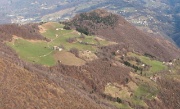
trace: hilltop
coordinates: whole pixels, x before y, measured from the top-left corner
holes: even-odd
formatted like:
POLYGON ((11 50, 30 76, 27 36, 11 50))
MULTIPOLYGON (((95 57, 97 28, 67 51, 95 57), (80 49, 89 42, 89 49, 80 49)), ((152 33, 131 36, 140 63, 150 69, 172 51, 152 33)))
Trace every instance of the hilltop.
POLYGON ((106 39, 112 41, 126 45, 128 48, 141 53, 144 54, 146 53, 156 57, 162 60, 166 60, 167 62, 167 59, 171 60, 178 57, 180 52, 179 51, 177 47, 169 41, 161 37, 148 36, 148 35, 137 29, 123 18, 121 16, 114 14, 111 13, 101 9, 100 9, 85 13, 82 13, 76 16, 71 20, 70 21, 65 23, 67 27, 69 26, 70 28, 75 29, 80 32, 87 34, 92 34, 106 39))

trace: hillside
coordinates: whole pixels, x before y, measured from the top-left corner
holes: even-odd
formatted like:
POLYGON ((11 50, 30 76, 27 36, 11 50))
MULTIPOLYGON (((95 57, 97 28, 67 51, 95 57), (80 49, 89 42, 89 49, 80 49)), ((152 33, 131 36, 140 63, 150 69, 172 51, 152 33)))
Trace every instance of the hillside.
POLYGON ((13 24, 0 26, 1 37, 0 42, 0 79, 1 83, 0 88, 0 109, 23 108, 32 108, 83 109, 160 109, 179 108, 179 93, 180 95, 179 84, 180 77, 179 70, 180 60, 178 59, 179 51, 175 46, 165 39, 149 36, 137 29, 121 17, 103 10, 96 10, 94 11, 80 14, 68 22, 45 22, 32 24, 20 25, 13 24))
MULTIPOLYGON (((61 65, 61 64, 51 67, 47 67, 40 65, 36 64, 32 64, 24 61, 20 59, 16 52, 7 46, 6 41, 12 41, 13 37, 2 37, 0 49, 1 50, 0 57, 1 57, 0 61, 0 65, 1 79, 2 85, 0 86, 1 98, 1 103, 4 104, 0 106, 1 109, 18 108, 51 108, 66 109, 72 108, 79 109, 77 108, 86 109, 101 109, 112 108, 116 109, 116 107, 111 104, 107 100, 102 97, 103 93, 103 88, 107 81, 119 81, 120 84, 124 84, 126 78, 130 78, 128 75, 129 69, 123 68, 122 73, 119 73, 120 68, 115 66, 110 69, 111 62, 101 61, 97 61, 101 63, 94 62, 90 65, 86 65, 81 67, 61 65), (109 69, 107 76, 103 80, 103 84, 98 82, 102 80, 102 76, 104 72, 103 70, 105 67, 109 69), (108 76, 112 76, 112 78, 107 78, 108 76), (109 72, 114 72, 113 75, 109 72), (96 82, 92 81, 96 79, 96 82), (127 72, 123 74, 123 72, 127 72), (91 72, 96 71, 98 72, 91 72), (89 75, 89 77, 86 76, 89 75)), ((36 41, 42 41, 39 39, 33 38, 33 35, 30 39, 36 41)), ((29 38, 25 37, 17 37, 25 40, 29 40, 29 38)), ((116 101, 116 98, 110 98, 112 99, 116 101)), ((54 26, 58 23, 53 23, 54 26)))
MULTIPOLYGON (((51 70, 56 68, 44 67, 41 65, 36 64, 32 64, 23 60, 19 58, 18 54, 8 46, 4 43, 7 41, 12 41, 12 37, 2 37, 0 43, 0 79, 1 83, 0 90, 1 103, 0 107, 1 109, 20 108, 50 108, 67 109, 72 108, 79 109, 77 108, 86 109, 97 109, 116 108, 110 104, 106 103, 106 101, 102 100, 94 95, 90 95, 91 87, 76 79, 72 76, 67 76, 63 73, 67 72, 71 74, 71 72, 78 73, 78 67, 72 67, 60 65, 58 68, 60 70, 51 70), (68 68, 72 69, 72 71, 68 71, 68 68)), ((31 38, 23 37, 25 41, 26 40, 33 39, 38 41, 41 39, 34 38, 32 34, 31 38)), ((16 31, 16 34, 20 31, 16 31)), ((22 38, 21 36, 17 38, 22 38)), ((6 33, 9 34, 11 33, 6 33)))
POLYGON ((75 29, 86 34, 93 34, 111 41, 114 41, 118 43, 122 43, 127 46, 128 46, 128 48, 137 52, 144 54, 146 53, 154 56, 162 60, 166 60, 167 62, 167 59, 171 60, 178 57, 180 52, 179 51, 172 43, 165 39, 160 37, 149 36, 146 34, 137 29, 129 23, 124 19, 118 15, 110 13, 104 10, 99 9, 97 10, 86 13, 83 13, 76 16, 70 21, 65 23, 65 24, 73 29, 75 29))
MULTIPOLYGON (((86 95, 88 94, 82 94, 86 92, 81 89, 78 89, 78 87, 75 87, 75 83, 70 82, 70 81, 67 77, 61 76, 61 78, 56 78, 57 83, 55 80, 45 76, 40 72, 34 71, 36 72, 31 72, 26 69, 23 68, 16 65, 12 62, 4 59, 0 59, 0 68, 1 82, 0 91, 1 103, 0 107, 1 109, 22 108, 54 108, 63 109, 76 108, 80 108, 82 109, 86 107, 86 109, 103 109, 103 106, 101 106, 94 102, 91 98, 86 95)), ((76 83, 79 85, 81 85, 80 83, 76 83)))
POLYGON ((121 0, 110 0, 112 1, 106 0, 80 0, 76 1, 72 0, 50 0, 52 1, 44 0, 38 0, 34 1, 30 0, 26 0, 25 2, 22 0, 2 0, 1 4, 0 5, 1 10, 0 11, 0 17, 1 15, 0 22, 1 24, 10 23, 23 23, 47 21, 54 21, 65 20, 69 19, 73 17, 78 13, 87 12, 98 8, 110 10, 111 12, 116 13, 122 16, 131 23, 140 29, 146 32, 155 34, 163 36, 167 38, 168 37, 172 40, 178 45, 179 45, 179 40, 177 40, 178 36, 177 35, 179 32, 179 4, 180 2, 177 0, 127 0, 129 1, 121 0))

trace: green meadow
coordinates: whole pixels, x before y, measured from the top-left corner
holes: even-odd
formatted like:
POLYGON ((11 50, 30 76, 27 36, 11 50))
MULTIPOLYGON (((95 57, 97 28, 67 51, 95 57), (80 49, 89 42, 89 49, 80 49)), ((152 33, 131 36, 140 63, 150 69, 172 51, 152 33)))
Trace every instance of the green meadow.
POLYGON ((167 66, 162 63, 162 62, 155 60, 153 60, 148 57, 140 55, 138 55, 134 53, 129 53, 129 56, 137 57, 138 58, 144 63, 152 67, 150 68, 149 72, 151 72, 153 74, 154 73, 162 71, 167 69, 167 66))
POLYGON ((98 42, 95 40, 95 36, 89 36, 83 35, 86 37, 82 38, 80 36, 81 34, 74 30, 67 30, 63 29, 64 25, 58 23, 52 22, 47 22, 49 23, 42 24, 41 27, 43 27, 44 31, 44 32, 40 33, 49 40, 49 41, 36 40, 32 41, 20 38, 16 39, 15 39, 11 42, 7 42, 7 44, 11 47, 18 53, 21 58, 29 62, 48 66, 52 66, 55 65, 57 60, 54 54, 61 52, 53 49, 54 46, 63 46, 63 50, 68 52, 71 48, 77 48, 77 49, 82 51, 87 50, 94 52, 97 50, 97 46, 92 45, 90 44, 94 44, 100 46, 108 45, 109 43, 108 41, 104 40, 102 40, 98 42), (70 38, 74 38, 77 40, 71 43, 70 44, 67 40, 70 38), (85 43, 89 43, 87 44, 83 44, 85 43), (80 43, 81 42, 82 42, 84 43, 80 43))

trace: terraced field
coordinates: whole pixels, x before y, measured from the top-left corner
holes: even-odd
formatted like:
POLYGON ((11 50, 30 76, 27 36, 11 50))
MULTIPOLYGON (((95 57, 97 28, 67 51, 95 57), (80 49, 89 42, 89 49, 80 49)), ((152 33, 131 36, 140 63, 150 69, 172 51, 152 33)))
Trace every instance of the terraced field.
MULTIPOLYGON (((159 91, 157 86, 158 86, 156 82, 153 82, 153 81, 146 77, 141 76, 137 74, 131 72, 130 75, 132 77, 132 81, 125 85, 120 85, 116 83, 108 83, 105 87, 104 93, 105 93, 115 98, 119 98, 121 102, 122 101, 126 101, 132 104, 133 105, 140 106, 146 109, 148 106, 145 101, 146 100, 151 100, 155 98, 158 94, 159 91)), ((114 102, 112 104, 121 109, 133 109, 130 107, 126 104, 119 102, 121 103, 114 102)))
POLYGON ((111 43, 105 40, 98 40, 93 36, 89 36, 83 35, 83 39, 81 34, 74 30, 67 30, 63 29, 64 25, 54 22, 49 22, 43 24, 39 26, 40 30, 40 33, 50 41, 34 40, 28 40, 18 37, 13 37, 13 41, 11 42, 6 43, 11 47, 18 53, 21 58, 29 62, 48 66, 52 66, 56 64, 58 60, 59 61, 63 63, 61 64, 72 65, 81 65, 85 63, 82 59, 78 58, 68 51, 73 48, 75 48, 81 51, 90 51, 93 53, 97 50, 98 46, 104 46, 109 44, 111 43), (72 57, 70 58, 64 59, 62 55, 66 55, 68 57, 72 57), (57 47, 62 50, 55 50, 54 47, 57 47), (69 62, 73 60, 74 61, 76 62, 70 64, 69 62), (69 40, 74 40, 71 42, 67 41, 69 40))

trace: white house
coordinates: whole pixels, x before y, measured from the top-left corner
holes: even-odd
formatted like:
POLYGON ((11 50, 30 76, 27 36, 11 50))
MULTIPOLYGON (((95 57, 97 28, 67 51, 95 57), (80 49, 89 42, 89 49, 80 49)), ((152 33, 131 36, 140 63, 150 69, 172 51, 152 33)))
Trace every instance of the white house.
POLYGON ((62 51, 64 49, 60 48, 62 47, 54 46, 53 49, 54 50, 62 51))

